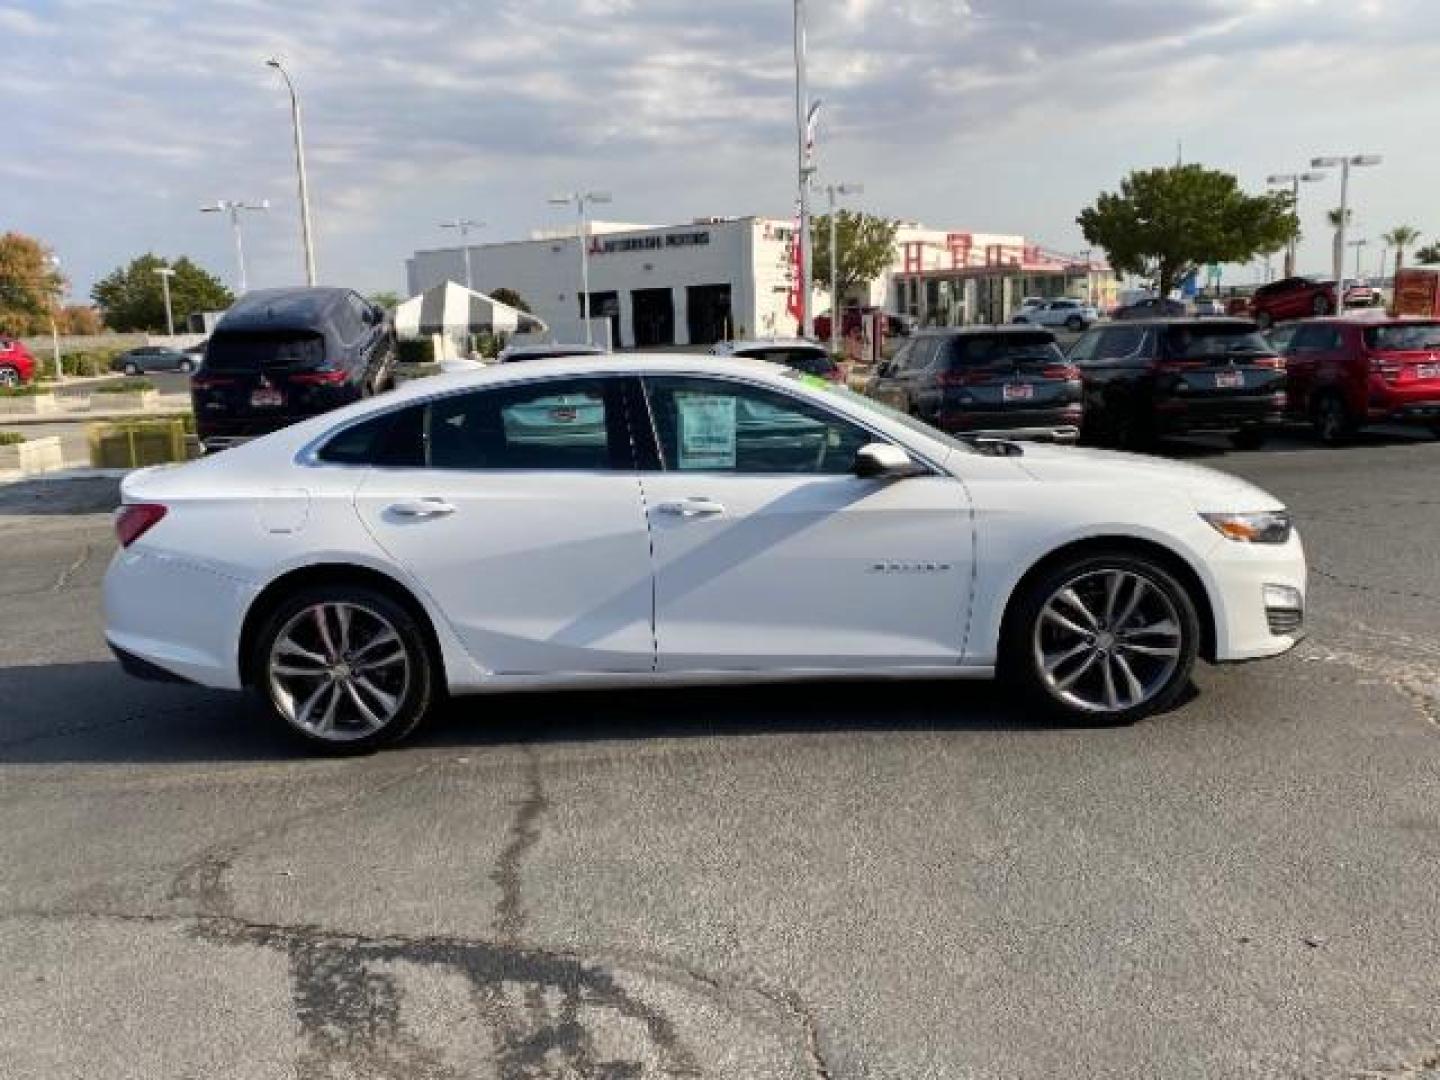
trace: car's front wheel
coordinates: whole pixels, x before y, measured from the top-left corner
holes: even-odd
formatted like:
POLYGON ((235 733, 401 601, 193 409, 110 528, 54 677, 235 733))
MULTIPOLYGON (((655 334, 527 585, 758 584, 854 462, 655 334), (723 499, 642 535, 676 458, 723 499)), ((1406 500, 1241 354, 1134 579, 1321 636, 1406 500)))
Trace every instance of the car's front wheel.
POLYGON ((1254 316, 1257 327, 1262 330, 1269 329, 1273 324, 1273 318, 1268 311, 1259 311, 1254 316))
POLYGON ((134 362, 125 362, 123 369, 123 373, 127 376, 134 376, 139 374, 139 368, 134 362))
POLYGON ((312 746, 330 752, 356 752, 369 750, 401 740, 418 726, 433 702, 436 671, 423 629, 409 611, 386 594, 363 586, 329 585, 302 589, 281 601, 269 614, 256 638, 250 662, 251 681, 271 717, 312 746))
POLYGON ((20 372, 15 367, 7 365, 0 365, 0 388, 14 388, 20 386, 21 382, 20 372))
POLYGON ((1186 590, 1160 562, 1141 555, 1117 552, 1082 555, 1054 566, 1029 583, 1007 620, 1001 659, 1004 672, 1043 713, 1072 722, 1125 724, 1170 708, 1186 689, 1200 645, 1200 626, 1195 604, 1186 590))
POLYGON ((1079 316, 1072 316, 1066 319, 1065 325, 1068 330, 1073 331, 1080 331, 1085 329, 1085 321, 1079 316))
POLYGON ((188 359, 184 359, 179 362, 178 371, 184 374, 188 374, 192 372, 193 368, 193 363, 188 359))

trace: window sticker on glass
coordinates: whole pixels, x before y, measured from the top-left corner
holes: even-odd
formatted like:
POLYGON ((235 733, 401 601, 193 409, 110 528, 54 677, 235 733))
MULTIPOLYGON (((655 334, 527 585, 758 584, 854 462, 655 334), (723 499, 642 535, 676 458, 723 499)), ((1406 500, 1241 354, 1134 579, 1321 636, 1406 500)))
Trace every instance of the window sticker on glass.
POLYGON ((674 397, 677 414, 678 438, 678 469, 733 469, 736 465, 736 401, 735 397, 678 391, 674 397))

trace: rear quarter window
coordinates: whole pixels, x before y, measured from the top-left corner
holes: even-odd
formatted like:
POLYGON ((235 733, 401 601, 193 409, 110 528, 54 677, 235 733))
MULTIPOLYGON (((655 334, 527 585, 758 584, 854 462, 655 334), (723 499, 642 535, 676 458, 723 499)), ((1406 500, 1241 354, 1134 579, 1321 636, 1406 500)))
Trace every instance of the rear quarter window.
POLYGON ((321 447, 316 456, 319 460, 331 464, 389 467, 422 467, 425 463, 425 405, 416 405, 360 422, 340 432, 321 447))

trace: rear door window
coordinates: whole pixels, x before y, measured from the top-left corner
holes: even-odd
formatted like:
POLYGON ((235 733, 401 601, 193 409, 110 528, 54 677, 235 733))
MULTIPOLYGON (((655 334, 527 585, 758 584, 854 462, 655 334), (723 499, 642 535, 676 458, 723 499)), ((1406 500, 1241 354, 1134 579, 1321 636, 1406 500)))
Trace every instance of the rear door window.
POLYGON ((1145 348, 1148 330, 1144 328, 1117 326, 1112 326, 1103 332, 1097 344, 1094 360, 1099 361, 1113 361, 1137 358, 1141 356, 1145 348))
POLYGON ((498 388, 440 398, 430 404, 427 428, 428 465, 436 469, 607 470, 624 454, 629 439, 623 422, 613 422, 616 410, 609 403, 619 393, 603 379, 573 379, 498 388))

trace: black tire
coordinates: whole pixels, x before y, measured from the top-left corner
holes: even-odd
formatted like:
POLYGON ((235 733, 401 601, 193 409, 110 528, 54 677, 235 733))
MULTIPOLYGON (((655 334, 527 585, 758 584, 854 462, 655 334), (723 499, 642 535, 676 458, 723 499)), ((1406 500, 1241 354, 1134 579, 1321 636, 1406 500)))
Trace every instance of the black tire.
POLYGON ((1332 306, 1329 300, 1323 295, 1316 295, 1312 302, 1312 310, 1315 316, 1322 317, 1331 313, 1332 306))
POLYGON ((1235 448, 1242 451, 1257 450, 1262 446, 1266 438, 1266 434, 1263 428, 1257 425, 1247 425, 1234 432, 1230 437, 1230 441, 1235 448))
MULTIPOLYGON (((396 743, 410 735, 426 717, 439 693, 437 688, 439 665, 422 626, 406 607, 384 593, 364 585, 337 584, 304 587, 284 598, 268 612, 253 644, 247 667, 249 688, 270 721, 314 751, 330 754, 351 754, 368 752, 396 743), (270 662, 279 636, 302 614, 318 605, 339 605, 376 615, 392 628, 407 665, 403 686, 387 686, 399 703, 394 712, 380 727, 357 736, 342 732, 331 738, 292 720, 270 675, 270 662)), ((338 688, 331 692, 340 697, 338 688)))
POLYGON ((22 381, 18 368, 8 365, 0 365, 0 387, 7 388, 17 387, 21 385, 22 381))
POLYGON ((1317 438, 1327 446, 1341 445, 1354 435, 1357 427, 1346 406, 1342 397, 1334 391, 1328 391, 1318 396, 1314 404, 1313 425, 1317 438))
POLYGON ((179 362, 178 370, 184 374, 190 374, 193 369, 193 363, 188 359, 184 359, 179 362))
POLYGON ((127 361, 124 365, 123 372, 126 376, 135 376, 139 374, 139 368, 135 363, 127 361))
MULTIPOLYGON (((1048 719, 1080 725, 1123 725, 1169 710, 1186 691, 1201 642, 1201 629, 1196 604, 1187 590, 1160 561, 1145 555, 1122 551, 1084 553, 1051 566, 1025 583, 1013 601, 1005 619, 999 658, 1000 675, 1017 690, 1030 707, 1048 719), (1078 580, 1096 579, 1112 571, 1142 579, 1168 601, 1175 614, 1176 637, 1174 667, 1167 672, 1163 669, 1169 661, 1154 660, 1154 690, 1133 705, 1103 712, 1082 708, 1060 696, 1046 682, 1038 642, 1052 628, 1039 626, 1044 610, 1056 594, 1078 580)), ((1123 653, 1132 672, 1138 676, 1152 670, 1128 653, 1123 653)), ((1107 653, 1101 664, 1113 663, 1107 653)))
POLYGON ((1072 331, 1081 331, 1085 329, 1085 322, 1080 316, 1070 316, 1065 323, 1066 328, 1072 331))
POLYGON ((1257 327, 1261 330, 1269 329, 1273 324, 1273 317, 1267 311, 1259 311, 1254 316, 1257 327))

